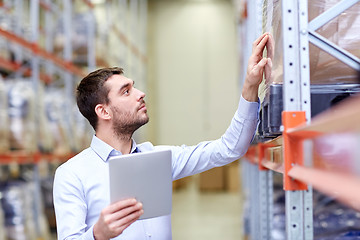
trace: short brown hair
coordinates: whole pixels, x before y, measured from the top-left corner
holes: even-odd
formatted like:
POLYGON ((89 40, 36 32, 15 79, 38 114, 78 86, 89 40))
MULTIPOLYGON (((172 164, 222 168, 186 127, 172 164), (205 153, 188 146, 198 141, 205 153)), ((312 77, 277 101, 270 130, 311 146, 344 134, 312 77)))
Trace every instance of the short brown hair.
POLYGON ((77 88, 76 95, 76 99, 79 110, 84 117, 86 118, 94 129, 96 131, 98 120, 95 110, 96 105, 99 104, 105 103, 105 104, 109 103, 108 94, 110 90, 104 86, 105 82, 113 75, 117 74, 122 75, 124 72, 122 68, 118 67, 113 67, 111 68, 102 68, 92 72, 82 79, 77 88))

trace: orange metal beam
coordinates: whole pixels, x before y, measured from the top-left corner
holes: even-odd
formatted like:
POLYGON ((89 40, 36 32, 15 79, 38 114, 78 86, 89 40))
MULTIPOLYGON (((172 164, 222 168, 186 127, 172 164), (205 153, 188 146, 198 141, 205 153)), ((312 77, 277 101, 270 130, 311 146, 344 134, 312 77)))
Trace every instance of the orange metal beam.
POLYGON ((360 211, 360 191, 358 191, 360 184, 360 178, 352 174, 345 173, 337 171, 329 171, 310 168, 305 167, 297 165, 295 166, 288 172, 289 176, 295 178, 312 185, 312 186, 320 191, 332 196, 336 198, 346 204, 360 211))
POLYGON ((19 64, 14 62, 8 61, 8 60, 1 57, 0 58, 0 67, 1 67, 7 70, 12 71, 16 71, 22 66, 19 64))
POLYGON ((57 161, 64 162, 71 158, 71 157, 75 156, 75 153, 63 154, 64 155, 52 154, 46 154, 38 152, 34 152, 32 153, 24 151, 11 151, 9 152, 0 154, 0 164, 9 164, 13 163, 24 164, 38 163, 41 159, 45 159, 49 161, 49 162, 53 162, 57 161))
POLYGON ((257 149, 255 145, 251 145, 248 149, 247 153, 245 155, 246 159, 250 162, 256 164, 257 162, 257 149))
POLYGON ((41 48, 35 43, 30 42, 20 37, 15 34, 8 31, 0 27, 0 35, 13 42, 18 44, 23 47, 32 51, 34 54, 52 62, 65 70, 81 77, 85 76, 86 74, 79 68, 74 65, 70 62, 65 61, 62 59, 53 54, 52 54, 41 48))
POLYGON ((289 135, 305 139, 314 138, 324 134, 344 132, 349 132, 360 131, 360 108, 356 106, 360 106, 360 94, 350 97, 346 99, 340 103, 326 111, 316 116, 311 120, 311 124, 306 125, 305 123, 288 131, 289 135))
MULTIPOLYGON (((21 65, 17 63, 9 61, 5 59, 0 57, 0 67, 10 71, 18 71, 21 67, 21 65)), ((51 76, 48 75, 43 73, 40 73, 40 80, 41 80, 45 83, 50 83, 52 80, 51 76)), ((26 76, 31 76, 32 72, 30 68, 25 68, 27 69, 23 69, 23 75, 26 76)))
POLYGON ((272 162, 267 160, 263 160, 262 163, 262 164, 264 168, 272 170, 276 172, 284 174, 284 168, 283 164, 275 163, 277 162, 272 162))
POLYGON ((263 161, 265 155, 265 151, 267 147, 264 143, 258 143, 257 147, 258 149, 258 156, 257 154, 258 160, 257 159, 258 165, 258 167, 260 171, 264 171, 268 169, 266 168, 262 165, 262 161, 263 161))
POLYGON ((294 166, 298 165, 303 166, 303 152, 302 139, 290 136, 287 131, 292 128, 296 127, 306 122, 306 117, 304 111, 293 111, 295 112, 287 111, 282 112, 282 119, 284 127, 283 135, 284 169, 284 190, 307 190, 307 185, 300 181, 289 176, 288 173, 294 166))

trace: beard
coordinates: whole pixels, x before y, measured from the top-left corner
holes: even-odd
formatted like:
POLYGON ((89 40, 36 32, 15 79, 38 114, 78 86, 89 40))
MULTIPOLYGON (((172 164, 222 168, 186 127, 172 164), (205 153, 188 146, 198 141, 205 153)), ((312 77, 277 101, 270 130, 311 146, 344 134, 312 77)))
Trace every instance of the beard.
POLYGON ((123 112, 119 111, 119 109, 115 107, 111 107, 114 114, 113 130, 114 134, 121 138, 126 138, 131 137, 136 130, 147 123, 149 121, 149 117, 146 113, 142 114, 139 116, 137 111, 135 112, 123 112))

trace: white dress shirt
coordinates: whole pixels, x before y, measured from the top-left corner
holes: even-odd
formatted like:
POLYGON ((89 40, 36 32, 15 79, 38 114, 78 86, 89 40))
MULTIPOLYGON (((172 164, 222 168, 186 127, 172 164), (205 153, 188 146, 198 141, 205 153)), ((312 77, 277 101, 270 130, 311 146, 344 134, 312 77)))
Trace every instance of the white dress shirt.
MULTIPOLYGON (((53 194, 59 240, 68 239, 94 239, 93 232, 93 227, 99 217, 101 210, 110 203, 108 161, 109 155, 114 149, 94 135, 91 146, 58 167, 55 174, 53 194)), ((172 149, 172 175, 174 180, 199 173, 215 167, 223 166, 239 158, 245 154, 251 142, 257 127, 259 103, 255 102, 248 102, 241 97, 238 108, 225 134, 218 140, 202 142, 194 146, 154 146, 148 142, 137 145, 133 140, 132 153, 136 148, 141 152, 151 151, 155 149, 172 149)), ((140 240, 150 239, 155 240, 168 240, 172 239, 171 230, 171 215, 142 220, 138 220, 131 225, 119 236, 113 239, 140 240)))

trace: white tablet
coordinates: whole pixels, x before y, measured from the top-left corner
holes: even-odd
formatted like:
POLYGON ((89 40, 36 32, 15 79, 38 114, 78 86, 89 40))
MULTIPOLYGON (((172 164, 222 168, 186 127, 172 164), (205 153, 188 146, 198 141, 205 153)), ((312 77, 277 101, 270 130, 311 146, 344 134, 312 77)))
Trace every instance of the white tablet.
POLYGON ((171 158, 171 150, 158 150, 154 151, 141 153, 136 153, 111 157, 109 160, 110 196, 110 200, 112 203, 116 201, 128 198, 135 198, 143 204, 144 213, 139 219, 143 219, 167 215, 171 214, 172 204, 172 181, 171 158))

